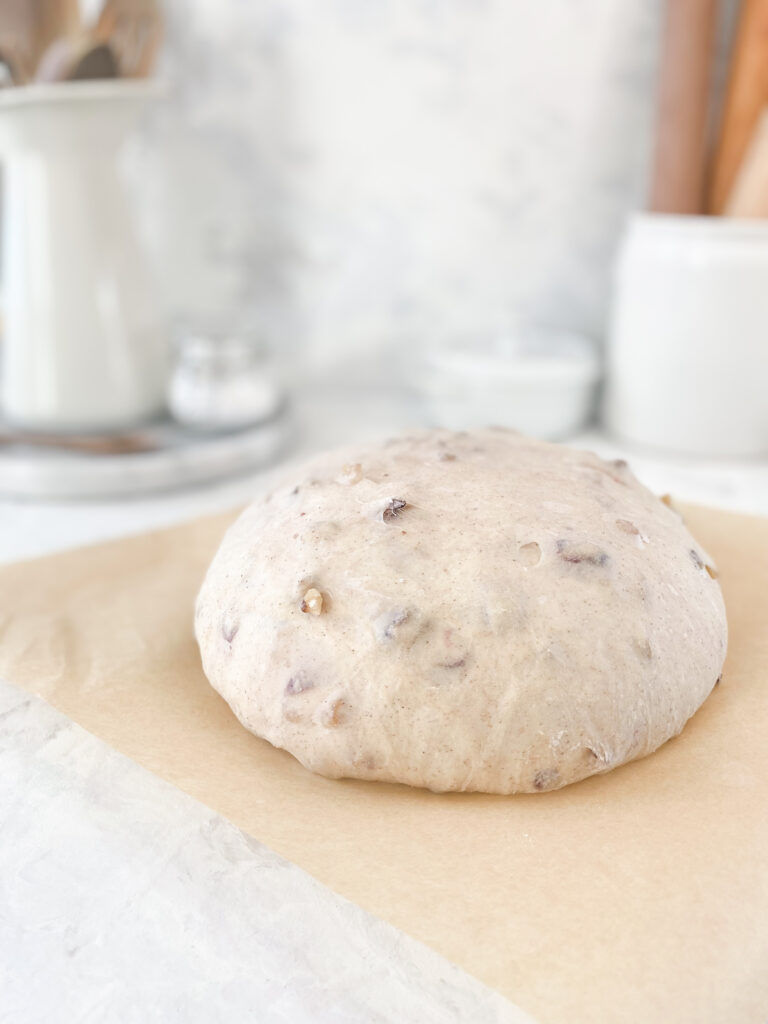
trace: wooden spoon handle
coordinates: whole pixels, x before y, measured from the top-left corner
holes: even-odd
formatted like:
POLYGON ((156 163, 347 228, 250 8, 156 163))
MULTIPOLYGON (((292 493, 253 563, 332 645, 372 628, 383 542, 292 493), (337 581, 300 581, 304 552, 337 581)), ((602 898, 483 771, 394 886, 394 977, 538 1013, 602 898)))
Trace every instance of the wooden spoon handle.
POLYGON ((116 54, 122 77, 148 77, 153 67, 162 41, 163 23, 157 0, 105 0, 93 33, 96 40, 108 44, 116 54))
POLYGON ((704 205, 705 166, 712 58, 715 35, 717 0, 667 0, 664 35, 658 90, 656 140, 650 196, 651 211, 685 214, 702 213, 704 205))
POLYGON ((725 212, 728 216, 754 218, 768 218, 768 105, 761 113, 725 206, 725 212))
POLYGON ((0 445, 18 444, 70 450, 88 454, 107 455, 130 454, 155 450, 157 446, 154 442, 140 435, 120 435, 110 436, 68 435, 50 434, 41 432, 11 431, 0 431, 0 445))
POLYGON ((741 163, 763 108, 768 102, 768 0, 744 0, 733 51, 722 125, 709 190, 708 211, 717 215, 723 213, 741 163))

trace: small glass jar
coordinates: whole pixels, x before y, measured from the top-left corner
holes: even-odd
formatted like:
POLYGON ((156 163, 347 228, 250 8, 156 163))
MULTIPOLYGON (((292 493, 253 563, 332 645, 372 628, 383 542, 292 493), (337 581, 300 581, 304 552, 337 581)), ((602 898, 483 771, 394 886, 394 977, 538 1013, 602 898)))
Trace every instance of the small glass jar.
POLYGON ((282 408, 284 396, 262 347, 254 339, 238 334, 190 333, 178 338, 176 363, 171 379, 168 400, 171 413, 178 422, 191 428, 212 431, 233 430, 268 420, 282 408))

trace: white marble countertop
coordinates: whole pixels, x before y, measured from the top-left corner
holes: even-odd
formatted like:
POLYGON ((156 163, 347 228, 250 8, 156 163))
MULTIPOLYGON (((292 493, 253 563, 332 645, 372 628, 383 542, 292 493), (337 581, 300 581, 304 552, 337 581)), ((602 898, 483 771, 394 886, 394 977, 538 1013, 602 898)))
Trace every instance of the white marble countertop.
MULTIPOLYGON (((128 761, 35 698, 0 683, 0 990, 4 991, 0 1019, 25 1024, 52 1019, 114 1021, 218 1020, 321 1021, 525 1021, 522 1012, 413 940, 338 897, 200 805, 128 761)), ((119 501, 35 502, 0 499, 0 561, 11 561, 173 523, 244 503, 264 485, 264 471, 204 487, 119 501)), ((667 458, 631 451, 596 432, 587 432, 572 442, 610 457, 626 457, 639 477, 659 493, 749 513, 768 514, 768 464, 667 458)), ((419 424, 412 410, 382 393, 346 394, 301 402, 298 442, 292 457, 358 436, 381 436, 419 424)))

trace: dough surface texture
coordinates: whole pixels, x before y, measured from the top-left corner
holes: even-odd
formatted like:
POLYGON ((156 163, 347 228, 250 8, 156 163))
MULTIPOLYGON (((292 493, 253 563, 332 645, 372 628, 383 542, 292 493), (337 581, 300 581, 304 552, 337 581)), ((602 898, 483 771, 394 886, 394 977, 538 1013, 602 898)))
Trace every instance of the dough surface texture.
POLYGON ((721 674, 727 643, 726 615, 712 560, 688 532, 677 512, 637 482, 625 463, 495 429, 465 433, 434 431, 325 454, 291 472, 284 485, 255 501, 228 531, 208 571, 197 601, 195 626, 206 676, 248 730, 293 754, 304 766, 322 775, 406 783, 439 791, 528 792, 551 790, 647 755, 678 733, 707 697, 721 674))

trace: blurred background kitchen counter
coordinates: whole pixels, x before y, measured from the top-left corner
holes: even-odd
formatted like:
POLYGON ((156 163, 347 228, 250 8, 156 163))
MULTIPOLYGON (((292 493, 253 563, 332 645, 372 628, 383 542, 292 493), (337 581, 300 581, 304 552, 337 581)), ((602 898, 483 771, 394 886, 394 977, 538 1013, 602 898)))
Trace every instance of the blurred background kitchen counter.
MULTIPOLYGON (((8 87, 0 90, 0 135, 5 163, 3 301, 4 422, 0 426, 0 555, 7 560, 154 526, 247 501, 259 489, 269 464, 328 446, 433 424, 462 428, 490 421, 628 459, 644 483, 679 499, 768 513, 768 353, 764 269, 768 264, 768 221, 758 208, 741 221, 705 195, 707 181, 721 190, 732 123, 743 119, 745 94, 757 146, 768 103, 761 25, 768 20, 768 0, 583 0, 444 2, 397 0, 266 0, 255 5, 236 0, 7 0, 0 12, 0 51, 8 87), (67 431, 106 445, 164 448, 166 461, 130 454, 53 461, 67 431), (17 59, 33 10, 61 18, 34 70, 17 59), (131 95, 135 130, 122 123, 119 167, 102 145, 131 95), (62 434, 47 445, 19 445, 18 427, 62 434), (600 429, 600 379, 608 367, 607 426, 600 429), (227 438, 246 447, 225 465, 227 438), (66 328, 50 312, 48 296, 57 296, 66 328), (34 207, 50 220, 19 215, 34 207), (41 182, 61 189, 33 195, 41 182)), ((768 161, 754 160, 768 195, 768 161)))
MULTIPOLYGON (((132 498, 61 501, 0 498, 0 561, 7 562, 155 528, 245 504, 267 487, 269 475, 287 472, 283 465, 192 488, 178 489, 132 498)), ((595 451, 608 458, 625 457, 641 480, 658 493, 671 493, 676 501, 706 504, 751 514, 768 515, 768 463, 758 460, 716 460, 641 453, 606 437, 595 428, 579 433, 569 443, 595 451)), ((291 461, 326 447, 348 443, 353 435, 356 439, 377 438, 419 427, 412 396, 393 389, 331 386, 308 388, 298 402, 291 461)))

